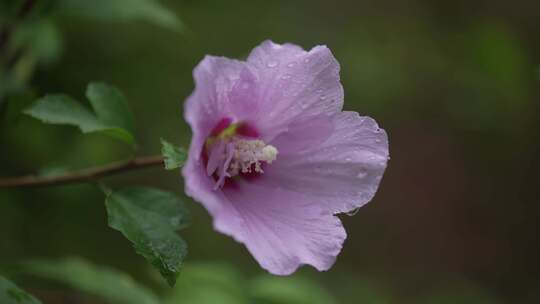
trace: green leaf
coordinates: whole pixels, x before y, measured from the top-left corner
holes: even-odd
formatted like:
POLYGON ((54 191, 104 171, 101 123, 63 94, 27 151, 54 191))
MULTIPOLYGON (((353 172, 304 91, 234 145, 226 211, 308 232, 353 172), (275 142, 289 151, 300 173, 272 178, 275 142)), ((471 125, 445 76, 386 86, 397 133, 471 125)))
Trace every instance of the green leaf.
POLYGON ((165 169, 170 170, 179 168, 184 165, 187 157, 187 153, 183 148, 175 146, 163 139, 161 139, 162 148, 161 152, 164 157, 164 161, 165 169))
POLYGON ((133 117, 127 105, 126 99, 117 89, 102 83, 90 83, 87 89, 87 96, 95 112, 93 113, 81 104, 69 96, 61 94, 48 95, 38 100, 23 112, 48 124, 64 124, 76 126, 84 133, 100 132, 107 135, 124 141, 130 144, 134 145, 135 141, 134 136, 134 126, 133 117))
POLYGON ((64 124, 73 125, 79 127, 83 133, 93 132, 102 130, 107 127, 99 122, 95 115, 93 114, 79 103, 67 95, 56 94, 54 95, 48 95, 40 99, 25 111, 25 113, 46 123, 53 124, 64 124))
POLYGON ((250 289, 252 298, 255 299, 254 303, 269 304, 336 304, 335 299, 322 287, 311 280, 295 277, 275 277, 264 275, 253 280, 250 289))
POLYGON ((156 189, 141 187, 133 187, 110 193, 106 199, 109 226, 121 232, 126 238, 132 242, 137 253, 141 255, 150 263, 157 268, 170 285, 174 285, 187 252, 187 243, 175 232, 186 227, 190 220, 190 215, 183 203, 176 195, 156 189))
POLYGON ((128 275, 111 268, 94 265, 85 260, 78 258, 67 258, 65 259, 56 261, 46 260, 35 260, 26 262, 22 264, 22 272, 41 278, 51 280, 64 284, 72 288, 80 291, 103 299, 112 304, 159 304, 158 297, 145 287, 140 285, 136 282, 128 275))
POLYGON ((86 95, 92 106, 100 122, 106 125, 115 127, 105 131, 110 135, 115 136, 128 142, 133 142, 134 140, 133 135, 135 131, 134 119, 128 106, 126 98, 118 89, 103 83, 90 83, 87 88, 86 95))
POLYGON ((246 284, 246 280, 232 267, 226 264, 214 263, 188 263, 184 268, 173 291, 165 298, 164 303, 169 304, 183 303, 184 304, 244 304, 249 303, 248 293, 245 288, 246 284))
POLYGON ((85 0, 59 0, 57 4, 57 11, 62 14, 80 17, 87 17, 110 21, 146 21, 154 24, 160 26, 174 30, 179 31, 183 30, 183 25, 179 18, 170 10, 163 6, 156 0, 95 0, 91 1, 85 0))
POLYGON ((5 304, 40 304, 41 302, 29 294, 19 288, 14 284, 5 278, 0 275, 0 303, 5 304))

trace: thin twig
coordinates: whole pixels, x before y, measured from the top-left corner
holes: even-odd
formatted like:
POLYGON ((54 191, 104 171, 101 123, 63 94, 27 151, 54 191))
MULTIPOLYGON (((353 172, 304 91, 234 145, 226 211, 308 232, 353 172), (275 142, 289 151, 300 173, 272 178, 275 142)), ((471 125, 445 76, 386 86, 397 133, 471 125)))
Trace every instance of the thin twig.
POLYGON ((5 178, 0 178, 0 188, 21 187, 30 187, 53 186, 75 183, 96 181, 101 178, 124 172, 136 170, 154 166, 163 166, 163 158, 160 154, 153 156, 149 156, 136 158, 126 161, 117 162, 101 166, 89 168, 60 175, 46 176, 40 176, 32 175, 19 177, 5 178))

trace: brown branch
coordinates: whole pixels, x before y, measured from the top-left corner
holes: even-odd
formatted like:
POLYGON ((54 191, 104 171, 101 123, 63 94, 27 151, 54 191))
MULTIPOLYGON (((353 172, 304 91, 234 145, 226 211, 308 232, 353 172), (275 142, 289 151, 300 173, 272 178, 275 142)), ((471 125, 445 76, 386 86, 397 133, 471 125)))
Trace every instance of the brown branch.
POLYGON ((116 174, 154 166, 163 166, 163 157, 160 155, 135 158, 127 161, 122 161, 96 167, 89 168, 60 175, 46 176, 39 176, 33 175, 9 178, 0 178, 0 188, 19 187, 29 187, 52 186, 75 183, 96 181, 97 180, 104 177, 116 174))

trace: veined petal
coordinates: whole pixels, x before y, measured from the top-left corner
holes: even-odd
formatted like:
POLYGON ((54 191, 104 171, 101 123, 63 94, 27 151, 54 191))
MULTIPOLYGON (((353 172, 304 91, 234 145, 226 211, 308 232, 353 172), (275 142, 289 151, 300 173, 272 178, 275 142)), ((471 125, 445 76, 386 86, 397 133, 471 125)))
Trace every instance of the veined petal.
POLYGON ((235 82, 228 95, 229 104, 228 105, 230 111, 236 120, 247 122, 254 122, 257 118, 258 109, 259 105, 258 101, 259 97, 259 91, 257 77, 245 66, 240 73, 239 77, 235 82))
POLYGON ((320 271, 326 271, 333 265, 346 237, 346 233, 339 219, 332 214, 325 211, 302 194, 282 189, 271 189, 255 184, 242 183, 238 188, 212 191, 214 181, 209 179, 206 175, 205 168, 194 162, 186 164, 183 170, 186 184, 186 194, 201 202, 212 215, 215 229, 232 237, 239 242, 243 243, 261 266, 271 273, 278 275, 288 275, 292 273, 300 266, 306 264, 311 265, 320 271))
POLYGON ((242 183, 237 190, 223 190, 228 202, 229 210, 217 216, 214 223, 217 230, 232 236, 238 241, 244 243, 251 253, 263 268, 276 275, 288 275, 292 273, 300 266, 306 264, 311 265, 320 271, 326 271, 333 265, 346 237, 346 233, 339 219, 332 214, 323 210, 302 194, 281 189, 271 189, 259 186, 255 183, 242 183))
POLYGON ((267 169, 260 184, 271 188, 277 187, 309 195, 312 201, 318 204, 325 210, 335 213, 348 212, 362 206, 371 200, 377 190, 387 164, 388 156, 388 139, 385 131, 379 128, 376 122, 368 117, 361 117, 355 112, 344 112, 337 115, 334 119, 335 128, 333 133, 324 143, 314 146, 301 152, 280 157, 267 169))
POLYGON ((241 71, 245 68, 245 63, 243 62, 222 57, 206 56, 197 66, 194 70, 193 75, 195 82, 195 87, 194 91, 186 101, 185 106, 185 118, 192 128, 195 135, 206 137, 213 127, 223 118, 231 115, 228 105, 229 101, 229 94, 240 76, 241 71))
POLYGON ((297 153, 318 146, 326 141, 332 134, 334 130, 334 119, 331 117, 319 115, 290 123, 287 127, 287 129, 280 133, 269 143, 276 147, 277 147, 281 155, 285 155, 297 153))
POLYGON ((251 52, 247 60, 247 64, 252 72, 256 76, 259 90, 257 104, 258 113, 257 126, 265 136, 266 141, 270 141, 273 137, 286 130, 288 125, 293 122, 315 116, 324 115, 330 116, 340 111, 343 105, 343 89, 340 82, 339 73, 340 67, 330 50, 325 46, 316 46, 308 52, 295 45, 287 44, 280 45, 269 41, 265 41, 251 52))
POLYGON ((228 107, 228 95, 240 77, 241 71, 246 67, 243 62, 222 57, 206 56, 193 71, 193 75, 195 82, 195 89, 185 102, 184 115, 192 130, 192 138, 186 163, 182 171, 185 181, 186 193, 200 202, 208 202, 207 208, 219 208, 213 189, 215 182, 212 177, 208 175, 206 171, 216 172, 219 158, 216 154, 213 161, 207 168, 201 159, 206 140, 215 126, 225 117, 231 116, 228 107))

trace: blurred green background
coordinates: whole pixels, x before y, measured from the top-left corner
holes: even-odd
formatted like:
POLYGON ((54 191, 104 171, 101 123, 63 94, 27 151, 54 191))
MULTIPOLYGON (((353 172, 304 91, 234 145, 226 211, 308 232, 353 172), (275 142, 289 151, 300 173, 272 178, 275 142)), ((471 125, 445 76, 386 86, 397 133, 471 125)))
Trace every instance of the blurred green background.
MULTIPOLYGON (((27 32, 17 36, 20 41, 33 43, 12 69, 1 78, 0 155, 1 176, 92 166, 130 157, 131 148, 101 135, 81 135, 75 128, 45 125, 21 114, 19 106, 47 93, 65 92, 81 100, 87 83, 94 80, 109 82, 124 91, 137 120, 138 155, 159 154, 160 136, 187 147, 191 133, 182 118, 183 101, 193 89, 192 70, 205 54, 242 58, 261 41, 292 42, 308 49, 318 44, 328 45, 342 66, 341 76, 345 91, 345 109, 374 117, 389 134, 391 159, 376 198, 354 216, 341 216, 349 236, 333 269, 321 274, 306 266, 292 278, 309 279, 337 303, 354 304, 424 303, 429 304, 462 303, 540 303, 540 206, 538 199, 540 128, 540 1, 361 0, 351 1, 173 0, 161 2, 181 19, 185 29, 179 31, 144 21, 97 19, 51 14, 45 5, 28 16, 27 32), (25 80, 31 91, 9 82, 13 75, 25 80)), ((169 291, 119 233, 107 227, 103 196, 94 185, 76 185, 44 189, 0 190, 0 267, 8 268, 17 261, 33 258, 83 257, 95 263, 119 269, 161 293, 169 291)), ((190 247, 187 267, 217 262, 247 278, 268 278, 242 245, 212 230, 211 218, 198 203, 185 199, 194 214, 192 226, 182 233, 190 247)), ((134 184, 157 186, 184 195, 180 174, 151 169, 106 179, 111 186, 134 184)), ((28 280, 16 282, 47 303, 88 303, 62 287, 28 280)), ((290 283, 286 279, 260 284, 262 289, 279 290, 290 283)), ((185 303, 239 303, 218 295, 209 302, 194 300, 185 303)), ((2 16, 9 16, 12 0, 2 0, 2 16)), ((219 266, 205 274, 222 278, 219 266)), ((243 289, 253 285, 238 283, 243 289)))

